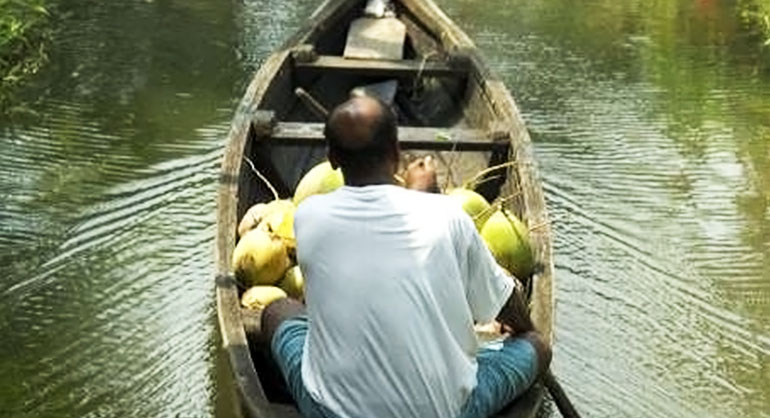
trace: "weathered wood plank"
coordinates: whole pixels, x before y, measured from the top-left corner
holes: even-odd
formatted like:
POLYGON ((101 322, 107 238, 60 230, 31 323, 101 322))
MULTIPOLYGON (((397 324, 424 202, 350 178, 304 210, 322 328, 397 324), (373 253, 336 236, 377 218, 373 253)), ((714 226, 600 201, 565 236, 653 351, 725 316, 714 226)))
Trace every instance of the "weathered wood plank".
POLYGON ((267 416, 270 407, 253 364, 240 316, 238 291, 233 276, 230 277, 232 252, 235 246, 235 239, 239 198, 239 186, 244 153, 253 115, 281 69, 289 59, 289 50, 270 55, 250 84, 239 105, 232 123, 221 165, 220 179, 224 181, 219 185, 218 194, 216 250, 216 269, 218 273, 216 281, 217 309, 222 343, 227 352, 230 364, 244 410, 248 411, 249 416, 267 416))
MULTIPOLYGON (((507 138, 490 139, 488 134, 482 130, 462 128, 413 127, 398 127, 399 142, 402 149, 440 150, 445 151, 476 151, 505 150, 509 145, 507 138)), ((323 133, 324 125, 320 123, 280 122, 275 125, 272 135, 263 139, 267 142, 277 142, 287 145, 300 145, 325 146, 325 141, 323 133)))
POLYGON ((359 18, 352 22, 349 29, 343 56, 349 58, 372 59, 401 59, 403 55, 403 49, 406 37, 406 26, 396 18, 359 18))
POLYGON ((234 277, 229 275, 217 275, 216 282, 219 321, 221 334, 230 362, 231 370, 238 385, 243 404, 249 411, 253 411, 252 416, 263 416, 270 407, 261 384, 255 371, 240 316, 240 303, 234 277))
POLYGON ((323 71, 370 76, 397 78, 413 78, 419 75, 428 77, 451 76, 463 76, 467 75, 467 69, 455 66, 450 66, 446 62, 413 60, 385 60, 363 59, 350 59, 334 56, 319 56, 317 60, 310 62, 295 62, 296 69, 302 71, 323 71))

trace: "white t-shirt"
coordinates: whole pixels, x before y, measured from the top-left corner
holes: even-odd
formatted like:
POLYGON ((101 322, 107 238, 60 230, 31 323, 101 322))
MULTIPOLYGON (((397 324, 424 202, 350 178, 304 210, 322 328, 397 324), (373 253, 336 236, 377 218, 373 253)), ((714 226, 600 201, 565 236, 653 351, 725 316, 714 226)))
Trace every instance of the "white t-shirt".
POLYGON ((305 277, 309 329, 303 356, 302 377, 308 391, 314 399, 341 417, 457 417, 476 382, 476 352, 478 347, 473 328, 474 321, 485 322, 494 319, 512 292, 513 282, 496 263, 477 232, 471 219, 458 205, 445 196, 413 191, 391 185, 375 185, 362 187, 345 186, 329 194, 309 197, 299 207, 294 218, 299 263, 305 277))

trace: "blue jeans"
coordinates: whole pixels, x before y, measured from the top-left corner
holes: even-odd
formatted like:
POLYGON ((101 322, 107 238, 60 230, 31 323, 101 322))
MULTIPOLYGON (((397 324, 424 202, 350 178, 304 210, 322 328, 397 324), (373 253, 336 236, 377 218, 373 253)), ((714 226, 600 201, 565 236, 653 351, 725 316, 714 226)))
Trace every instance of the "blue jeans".
MULTIPOLYGON (((460 414, 460 418, 484 418, 492 416, 529 388, 536 378, 537 370, 537 356, 534 348, 528 341, 521 339, 507 339, 497 343, 493 343, 481 348, 477 355, 477 385, 470 395, 460 414)), ((308 329, 307 316, 299 316, 285 321, 278 328, 270 345, 273 356, 302 415, 307 418, 338 418, 335 414, 314 400, 307 391, 301 377, 302 354, 308 329)))

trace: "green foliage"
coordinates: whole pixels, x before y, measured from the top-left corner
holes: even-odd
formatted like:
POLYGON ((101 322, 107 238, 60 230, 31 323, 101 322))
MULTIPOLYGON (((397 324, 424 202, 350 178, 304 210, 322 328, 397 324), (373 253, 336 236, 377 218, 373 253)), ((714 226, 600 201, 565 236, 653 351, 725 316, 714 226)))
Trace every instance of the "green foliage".
POLYGON ((738 5, 739 12, 742 22, 756 35, 763 41, 763 46, 770 47, 770 0, 739 0, 738 5))
POLYGON ((44 0, 0 0, 0 112, 8 106, 13 90, 32 74, 36 73, 47 60, 46 47, 51 37, 49 22, 50 15, 44 4, 44 0))

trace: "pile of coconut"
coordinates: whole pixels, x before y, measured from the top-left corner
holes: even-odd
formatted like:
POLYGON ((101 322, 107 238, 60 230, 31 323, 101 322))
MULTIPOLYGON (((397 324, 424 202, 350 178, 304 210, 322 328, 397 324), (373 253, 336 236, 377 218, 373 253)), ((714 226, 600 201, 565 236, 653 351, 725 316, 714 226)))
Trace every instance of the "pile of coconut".
MULTIPOLYGON (((233 254, 232 265, 239 283, 246 289, 241 298, 242 306, 251 309, 261 309, 272 301, 286 297, 304 300, 304 279, 296 260, 296 243, 293 230, 294 213, 298 204, 311 195, 331 192, 344 184, 343 177, 339 169, 334 170, 328 162, 322 162, 311 169, 300 181, 292 199, 280 199, 254 205, 245 214, 238 227, 239 240, 233 254)), ((525 279, 531 276, 535 265, 528 231, 526 225, 503 206, 505 199, 500 199, 491 205, 484 197, 472 190, 472 186, 466 185, 448 190, 446 194, 470 216, 498 264, 519 279, 525 279)))

